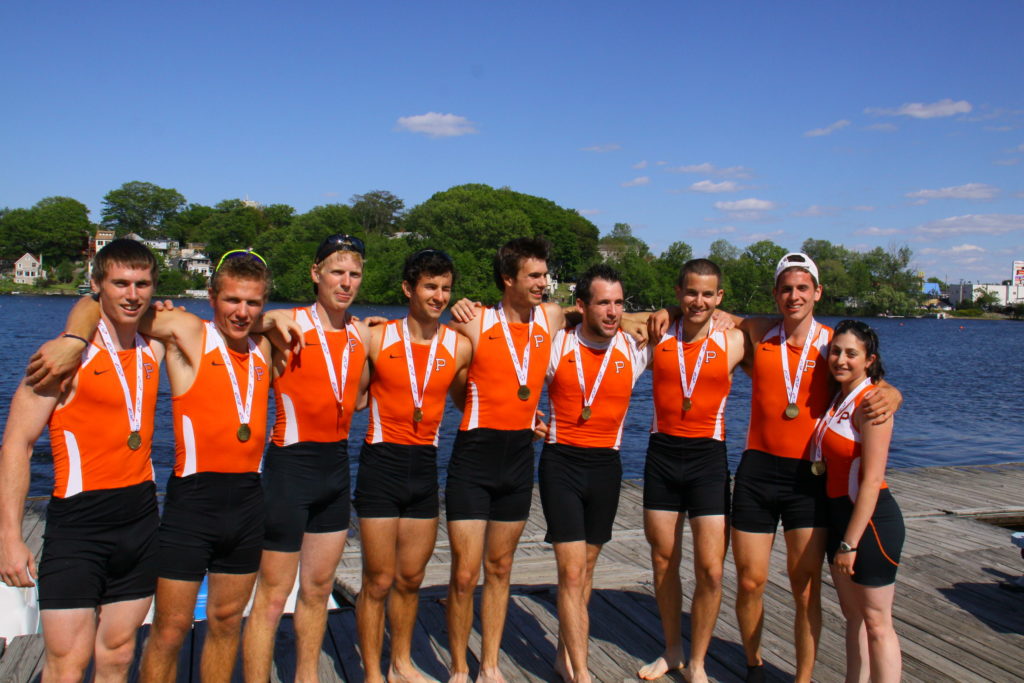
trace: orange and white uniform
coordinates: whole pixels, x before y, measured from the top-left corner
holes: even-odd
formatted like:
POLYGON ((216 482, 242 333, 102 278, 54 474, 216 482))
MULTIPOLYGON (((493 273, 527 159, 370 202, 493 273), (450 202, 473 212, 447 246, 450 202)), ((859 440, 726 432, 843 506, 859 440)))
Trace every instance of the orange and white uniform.
POLYGON ((729 365, 727 335, 721 331, 712 331, 704 347, 704 337, 688 342, 682 341, 682 326, 677 324, 670 327, 652 351, 654 415, 650 432, 690 438, 708 438, 725 441, 725 409, 731 386, 732 376, 729 365), (683 411, 684 395, 678 352, 679 343, 683 345, 687 382, 691 381, 703 348, 703 361, 690 399, 693 407, 683 411))
POLYGON ((586 448, 607 448, 618 449, 621 441, 623 423, 636 379, 646 369, 647 355, 638 349, 633 339, 619 330, 608 347, 596 348, 580 337, 575 330, 561 330, 555 334, 552 346, 556 350, 552 355, 547 374, 550 415, 547 442, 586 448), (610 354, 603 378, 591 406, 591 416, 586 421, 582 418, 584 395, 580 388, 576 365, 576 348, 583 365, 584 385, 589 399, 606 354, 610 354))
POLYGON ((802 375, 796 402, 800 413, 793 419, 784 418, 784 414, 789 402, 782 368, 781 323, 769 329, 760 341, 755 344, 752 369, 752 394, 751 411, 746 448, 761 451, 780 457, 795 459, 806 459, 810 458, 809 445, 818 420, 826 411, 833 394, 827 362, 828 347, 832 336, 832 328, 817 324, 804 367, 799 368, 802 347, 796 347, 787 340, 786 350, 791 378, 799 371, 802 375))
POLYGON ((342 397, 342 410, 338 405, 333 394, 324 354, 308 307, 293 309, 292 313, 302 330, 306 346, 300 352, 292 354, 283 372, 274 381, 276 416, 271 439, 274 444, 281 447, 301 442, 331 443, 347 439, 352 415, 354 411, 362 371, 366 358, 365 346, 354 325, 349 324, 345 330, 324 331, 342 397), (346 343, 350 349, 348 371, 344 386, 340 385, 342 381, 341 362, 346 343))
MULTIPOLYGON (((57 407, 49 419, 49 429, 55 476, 53 498, 68 498, 82 492, 127 487, 154 480, 151 453, 160 364, 144 337, 136 334, 136 343, 142 350, 143 394, 140 434, 142 441, 138 449, 132 450, 127 444, 130 432, 124 394, 111 358, 104 348, 93 342, 83 353, 81 365, 77 373, 75 392, 66 403, 57 407)), ((136 349, 132 348, 117 352, 134 401, 136 381, 136 349)))
POLYGON ((510 332, 518 359, 521 360, 526 343, 530 345, 530 357, 526 384, 531 392, 528 400, 520 400, 517 396, 519 385, 514 364, 496 308, 486 307, 480 317, 480 333, 468 374, 465 410, 459 430, 464 431, 479 428, 506 430, 533 429, 536 409, 539 402, 552 347, 550 326, 542 305, 534 308, 534 321, 531 333, 529 323, 509 323, 510 332))
MULTIPOLYGON (((839 400, 830 407, 826 415, 821 424, 825 432, 821 436, 821 451, 827 464, 826 475, 826 493, 829 498, 834 498, 846 496, 855 501, 859 492, 861 453, 861 433, 851 418, 872 386, 869 382, 861 387, 849 406, 841 406, 845 401, 839 400), (840 415, 835 413, 842 407, 840 415)), ((883 481, 880 488, 887 489, 887 484, 883 481)))
POLYGON ((268 363, 257 345, 250 343, 250 351, 242 354, 227 347, 242 398, 244 402, 249 379, 248 369, 250 352, 253 360, 254 386, 249 420, 250 438, 244 443, 237 438, 239 423, 232 386, 217 343, 219 333, 211 322, 205 322, 203 334, 203 353, 197 365, 194 381, 187 391, 172 398, 175 439, 175 476, 183 477, 200 472, 238 473, 258 472, 266 439, 267 407, 271 377, 268 363))
POLYGON ((423 394, 422 406, 423 418, 419 423, 412 418, 415 408, 402 334, 402 320, 388 322, 384 330, 369 389, 369 424, 365 441, 369 443, 389 443, 409 445, 437 445, 437 435, 444 413, 447 391, 456 374, 456 353, 459 335, 449 327, 441 325, 437 332, 439 336, 429 382, 425 391, 423 387, 431 344, 411 343, 418 390, 423 394))

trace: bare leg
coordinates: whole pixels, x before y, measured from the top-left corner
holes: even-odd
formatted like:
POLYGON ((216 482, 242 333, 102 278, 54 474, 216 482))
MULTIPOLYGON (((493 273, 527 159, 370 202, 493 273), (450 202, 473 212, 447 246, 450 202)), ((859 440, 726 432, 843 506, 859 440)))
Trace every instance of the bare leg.
POLYGON ((845 620, 846 668, 845 683, 867 683, 870 679, 870 666, 868 658, 867 637, 861 610, 858 609, 857 600, 852 590, 852 583, 848 577, 835 571, 831 566, 831 573, 845 620))
POLYGON ((96 635, 96 611, 90 607, 76 609, 43 609, 41 615, 45 651, 42 678, 43 683, 55 683, 61 681, 82 680, 93 654, 96 635))
POLYGON ((207 632, 203 647, 200 665, 202 683, 226 683, 231 680, 237 658, 244 610, 252 593, 256 578, 256 573, 242 574, 210 573, 207 612, 207 632))
POLYGON ((177 679, 178 655, 184 640, 192 628, 195 605, 200 582, 159 578, 157 585, 154 620, 142 657, 140 677, 144 683, 166 682, 171 683, 177 679))
POLYGON ((568 657, 569 667, 565 667, 565 663, 556 661, 556 669, 565 682, 589 680, 587 672, 589 619, 585 598, 587 567, 587 550, 585 541, 555 543, 554 548, 558 572, 558 586, 557 601, 560 643, 568 657))
POLYGON ((525 525, 525 520, 520 522, 510 522, 488 521, 485 542, 484 572, 485 576, 481 607, 482 640, 481 669, 476 683, 504 683, 505 679, 498 668, 498 656, 507 612, 510 589, 510 576, 515 550, 525 525))
POLYGON ((152 601, 151 597, 105 604, 99 607, 94 657, 95 661, 94 682, 99 683, 120 683, 127 680, 129 669, 134 658, 136 633, 145 618, 152 601))
POLYGON ((388 603, 388 614, 391 630, 391 662, 388 673, 388 683, 438 683, 433 679, 426 676, 411 661, 412 638, 418 609, 419 589, 424 577, 426 565, 434 549, 438 518, 426 519, 403 518, 399 521, 398 530, 397 561, 394 584, 388 603))
POLYGON ((660 678, 673 669, 683 669, 685 662, 681 638, 681 617, 682 601, 679 569, 680 565, 684 516, 680 512, 644 509, 644 529, 650 548, 655 594, 664 635, 665 648, 661 656, 641 668, 638 673, 639 678, 650 680, 660 678))
POLYGON ((300 556, 300 584, 294 617, 296 637, 296 672, 295 679, 297 683, 318 683, 318 666, 327 621, 327 601, 333 589, 335 573, 342 554, 347 535, 347 531, 304 534, 300 556))
POLYGON ((362 518, 360 522, 362 548, 362 584, 356 603, 356 618, 359 643, 366 683, 382 683, 384 678, 381 666, 381 655, 383 643, 386 600, 394 581, 399 518, 362 518))
POLYGON ((710 515, 689 518, 694 537, 694 569, 696 584, 691 607, 691 624, 692 642, 690 659, 684 676, 692 683, 706 683, 705 660, 719 612, 722 595, 722 578, 724 562, 728 544, 728 527, 725 515, 710 515))
POLYGON ((294 584, 299 562, 299 552, 284 552, 263 550, 254 600, 243 634, 243 660, 244 676, 247 683, 261 683, 269 680, 272 666, 274 641, 281 616, 294 584))
POLYGON ((787 548, 787 569, 795 605, 794 638, 797 660, 796 683, 811 683, 821 628, 821 607, 820 603, 821 575, 827 532, 825 528, 800 528, 786 531, 784 535, 787 548))
POLYGON ((448 522, 449 541, 452 555, 446 614, 449 638, 451 683, 469 683, 469 669, 466 655, 473 618, 473 594, 479 579, 487 524, 486 520, 460 520, 448 522))
POLYGON ((868 658, 870 665, 870 680, 879 683, 889 683, 901 681, 902 663, 899 640, 892 622, 892 610, 895 584, 884 586, 865 586, 855 583, 848 577, 843 576, 851 589, 846 593, 854 600, 855 610, 860 612, 866 635, 866 643, 868 658))
POLYGON ((760 650, 763 623, 763 594, 767 579, 774 534, 745 532, 732 528, 733 553, 738 580, 736 603, 735 607, 748 667, 762 665, 760 650))

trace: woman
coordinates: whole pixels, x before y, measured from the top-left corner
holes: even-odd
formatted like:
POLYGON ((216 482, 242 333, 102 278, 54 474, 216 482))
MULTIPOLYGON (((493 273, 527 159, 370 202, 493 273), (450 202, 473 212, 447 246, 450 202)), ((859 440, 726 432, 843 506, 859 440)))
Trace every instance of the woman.
POLYGON ((844 319, 835 329, 829 352, 829 367, 840 388, 829 410, 820 421, 815 436, 814 469, 820 473, 823 461, 827 474, 826 487, 829 500, 829 533, 827 549, 833 580, 846 621, 847 681, 900 681, 901 659, 899 642, 892 623, 894 584, 905 532, 901 513, 884 480, 884 476, 893 423, 873 424, 861 407, 862 399, 884 375, 876 333, 863 322, 844 319))

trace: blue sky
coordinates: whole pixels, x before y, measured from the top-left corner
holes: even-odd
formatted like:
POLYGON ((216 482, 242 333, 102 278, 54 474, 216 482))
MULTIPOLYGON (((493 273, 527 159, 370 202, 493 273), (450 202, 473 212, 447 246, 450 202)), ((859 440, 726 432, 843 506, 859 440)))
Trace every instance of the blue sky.
POLYGON ((3 106, 0 110, 0 206, 27 207, 47 195, 68 195, 87 203, 97 221, 105 192, 136 179, 178 189, 191 201, 210 204, 232 196, 292 205, 301 211, 375 189, 391 190, 410 207, 455 184, 479 182, 543 196, 580 211, 606 232, 617 222, 627 222, 658 253, 674 240, 688 241, 699 256, 719 237, 742 247, 764 237, 794 249, 810 236, 862 249, 906 243, 914 250, 916 268, 949 281, 1009 279, 1012 259, 1024 259, 1024 4, 1018 0, 836 3, 814 2, 429 2, 37 2, 0 7, 3 106))

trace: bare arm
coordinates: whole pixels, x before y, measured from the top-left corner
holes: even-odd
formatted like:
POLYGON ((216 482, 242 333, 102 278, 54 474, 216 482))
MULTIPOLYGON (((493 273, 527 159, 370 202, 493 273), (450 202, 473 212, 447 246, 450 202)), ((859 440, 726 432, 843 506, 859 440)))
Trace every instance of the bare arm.
POLYGON ((296 320, 289 309, 278 309, 271 311, 265 311, 253 327, 252 333, 261 334, 268 338, 273 346, 282 350, 287 350, 292 348, 301 349, 305 344, 301 327, 296 320))
POLYGON ((64 329, 71 337, 59 337, 42 345, 30 359, 26 372, 28 385, 45 387, 63 382, 70 378, 79 365, 82 353, 89 343, 96 331, 100 317, 100 305, 90 296, 85 296, 78 301, 70 312, 64 329))
POLYGON ((34 585, 32 579, 37 577, 34 557, 22 538, 22 525, 25 498, 28 492, 30 479, 30 460, 33 446, 45 427, 59 397, 54 388, 48 390, 34 389, 23 380, 13 398, 0 452, 0 580, 10 586, 28 587, 34 585))
POLYGON ((460 411, 464 410, 466 395, 466 388, 468 377, 468 371, 472 358, 472 345, 469 339, 462 335, 458 335, 456 346, 456 357, 457 367, 456 372, 448 392, 454 404, 460 411))
POLYGON ((901 406, 903 401, 901 392, 892 385, 883 380, 865 396, 862 406, 865 412, 865 416, 874 424, 879 425, 888 421, 901 406))
MULTIPOLYGON (((857 548, 875 510, 885 472, 893 425, 891 420, 881 424, 875 424, 866 416, 862 404, 855 413, 854 419, 858 421, 861 432, 861 467, 859 489, 852 513, 842 540, 854 548, 857 548)), ((852 575, 857 553, 855 552, 839 553, 835 556, 835 565, 839 570, 852 575)))

